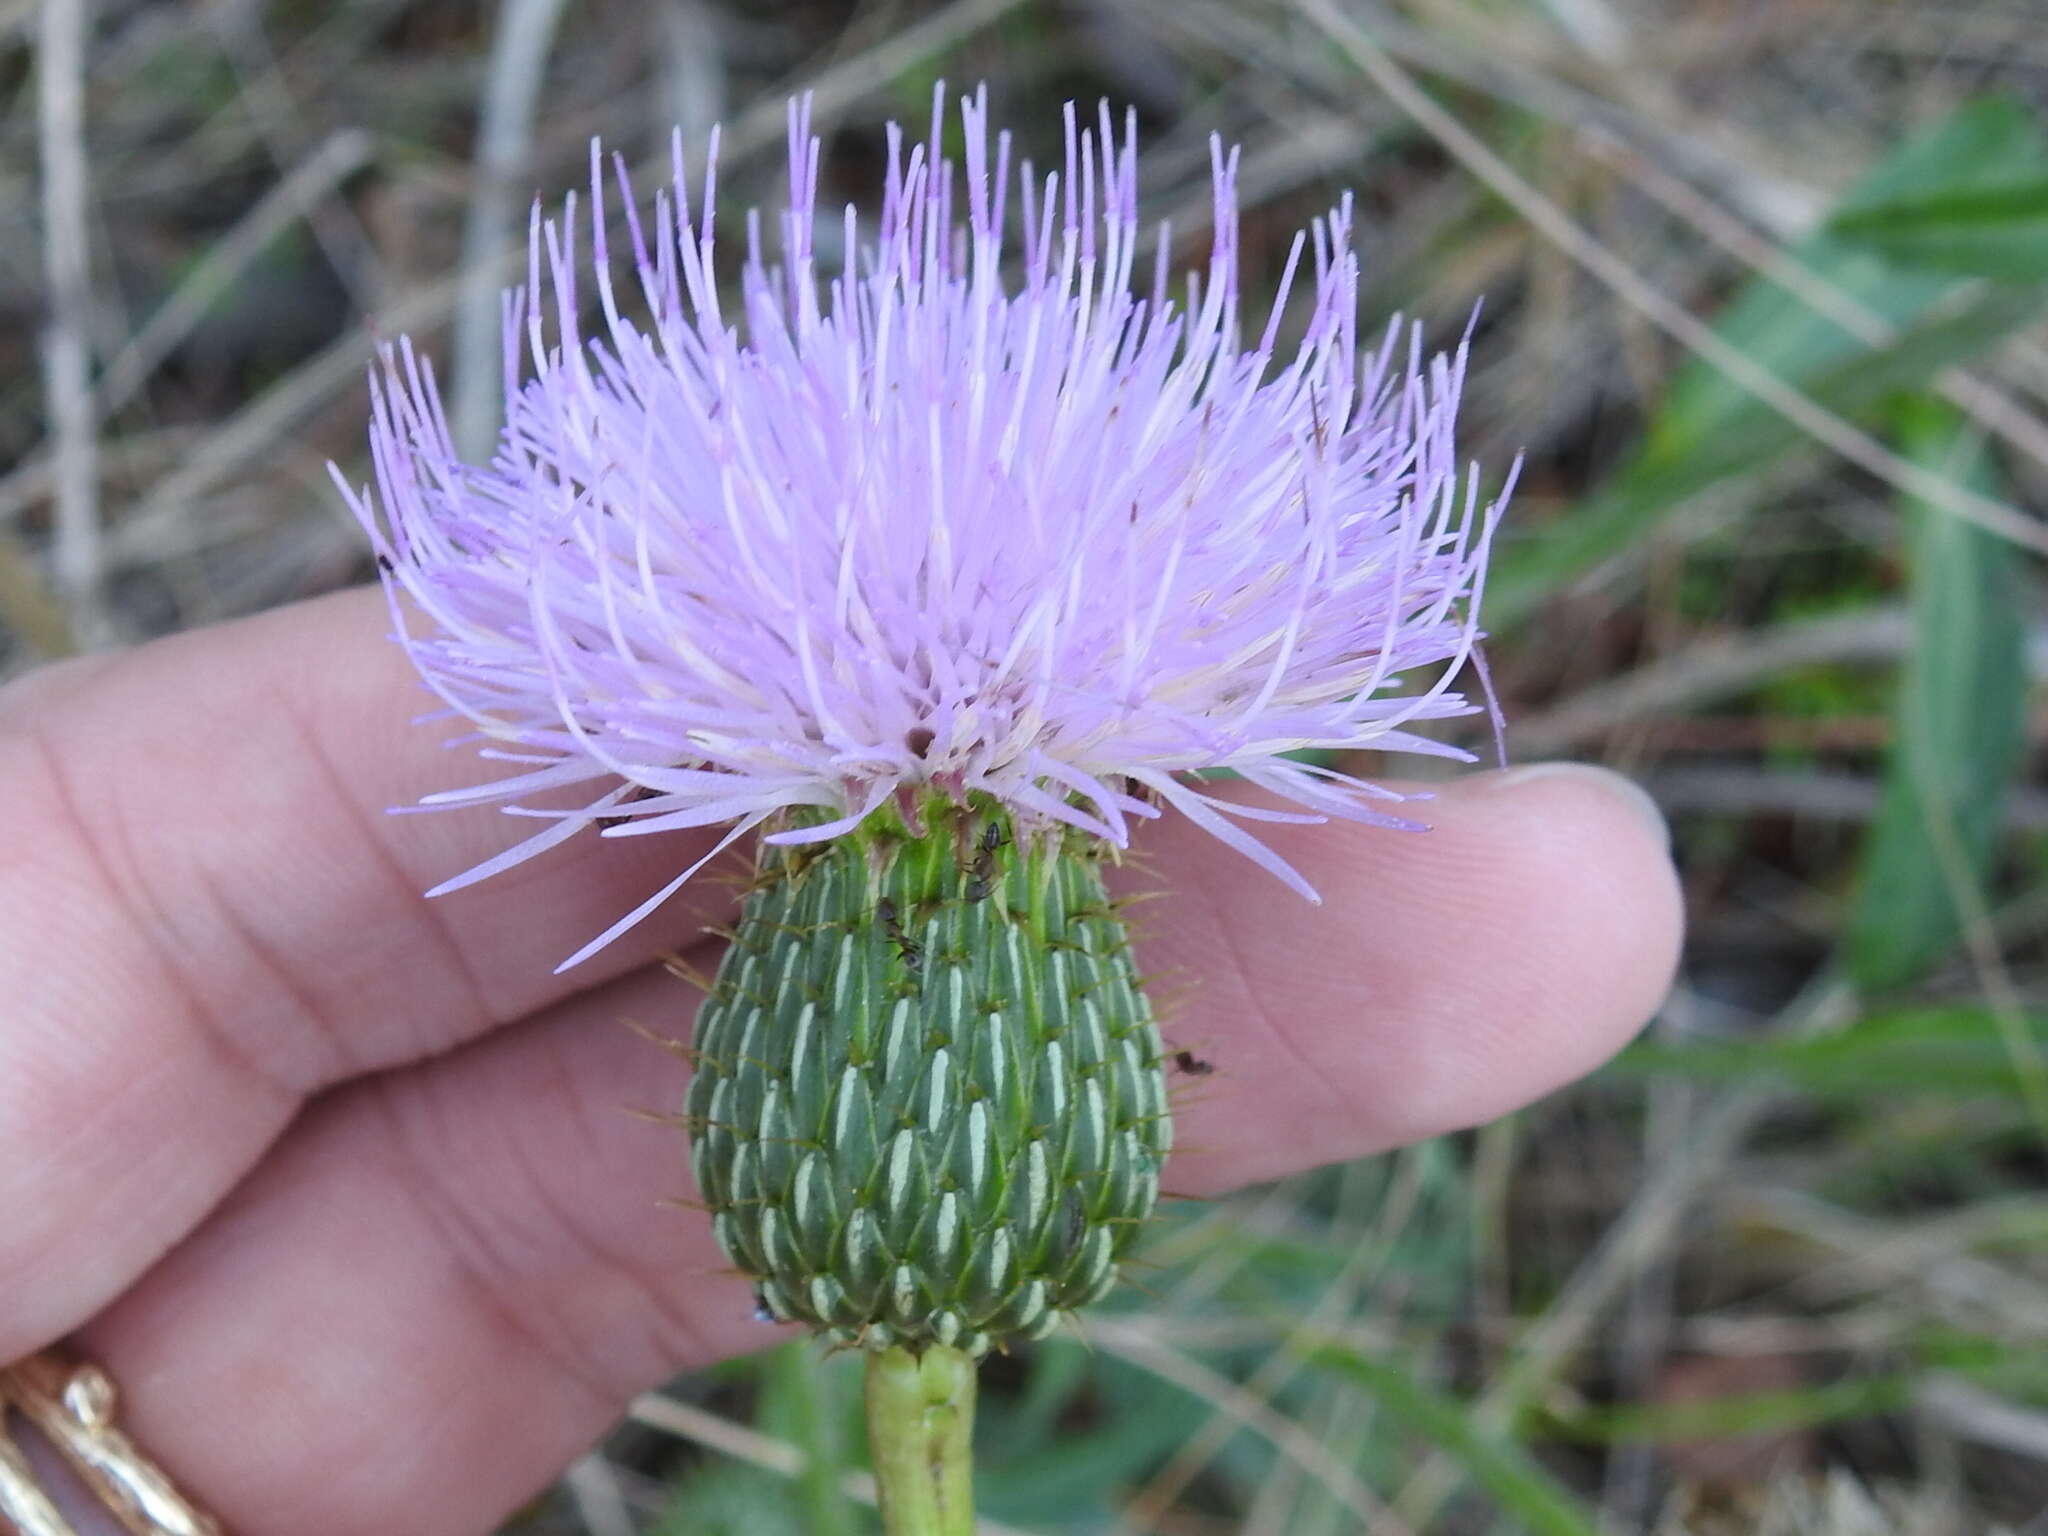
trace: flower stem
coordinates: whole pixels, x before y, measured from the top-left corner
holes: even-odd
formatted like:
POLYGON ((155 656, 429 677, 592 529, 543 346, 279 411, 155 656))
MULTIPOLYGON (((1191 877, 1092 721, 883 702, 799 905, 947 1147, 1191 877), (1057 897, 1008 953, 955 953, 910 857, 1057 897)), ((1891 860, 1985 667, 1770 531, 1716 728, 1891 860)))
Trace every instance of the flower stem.
POLYGON ((976 1372, 974 1362, 960 1350, 933 1343, 918 1356, 899 1346, 868 1355, 866 1378, 866 1411, 872 1460, 886 1536, 972 1536, 971 1447, 976 1372))

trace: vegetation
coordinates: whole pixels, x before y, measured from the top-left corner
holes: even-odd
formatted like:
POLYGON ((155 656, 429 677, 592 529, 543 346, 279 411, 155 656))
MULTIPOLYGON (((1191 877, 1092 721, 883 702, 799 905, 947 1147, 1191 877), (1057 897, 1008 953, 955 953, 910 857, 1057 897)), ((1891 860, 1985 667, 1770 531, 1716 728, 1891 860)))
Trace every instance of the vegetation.
MULTIPOLYGON (((1492 663, 1515 757, 1588 756, 1639 774, 1674 819, 1693 932, 1681 985, 1642 1041, 1591 1081, 1483 1131, 1169 1213, 1140 1258, 1146 1273, 1081 1335, 1058 1334, 991 1368, 977 1429, 979 1504, 1004 1530, 1055 1532, 2035 1531, 2048 1494, 2048 804, 2043 792, 2048 356, 2048 66, 2038 7, 1990 0, 870 0, 501 2, 491 22, 448 0, 166 5, 103 0, 79 66, 85 161, 36 107, 36 8, 0 6, 0 187, 23 209, 56 177, 44 225, 0 220, 0 668, 250 611, 366 577, 368 556, 324 479, 329 456, 362 478, 362 370, 375 337, 407 329, 452 357, 455 409, 499 367, 454 341, 523 251, 526 196, 578 183, 593 133, 649 164, 723 118, 727 207, 777 199, 784 98, 810 89, 845 197, 869 187, 883 120, 925 115, 933 80, 989 81, 996 115, 1056 151, 1061 99, 1134 101, 1147 143, 1145 190, 1180 242, 1203 239, 1211 132, 1242 144, 1247 263, 1275 283, 1293 229, 1355 188, 1373 304, 1453 341, 1480 302, 1464 419, 1481 462, 1527 458, 1488 602, 1492 663)), ((526 1532, 860 1533, 858 1364, 799 1362, 791 1345, 671 1385, 518 1526, 526 1532)), ((1228 1092, 1226 1063, 1184 1092, 1228 1092)))

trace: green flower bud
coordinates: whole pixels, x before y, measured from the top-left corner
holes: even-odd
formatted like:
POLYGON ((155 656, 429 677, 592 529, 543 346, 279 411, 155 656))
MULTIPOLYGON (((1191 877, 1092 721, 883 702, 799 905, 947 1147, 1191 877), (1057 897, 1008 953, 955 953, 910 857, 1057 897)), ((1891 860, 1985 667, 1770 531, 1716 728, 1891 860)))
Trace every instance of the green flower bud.
POLYGON ((696 1072, 687 1100, 695 1174, 722 1246, 778 1319, 805 1321, 834 1344, 877 1350, 945 1345, 976 1357, 1012 1338, 1036 1338, 1114 1285, 1118 1261, 1154 1204, 1170 1131, 1159 1038, 1133 968, 1127 931, 1101 883, 1102 845, 1069 828, 1019 833, 1008 813, 983 796, 964 808, 930 796, 910 819, 885 811, 827 844, 761 847, 757 876, 695 1031, 696 1072))

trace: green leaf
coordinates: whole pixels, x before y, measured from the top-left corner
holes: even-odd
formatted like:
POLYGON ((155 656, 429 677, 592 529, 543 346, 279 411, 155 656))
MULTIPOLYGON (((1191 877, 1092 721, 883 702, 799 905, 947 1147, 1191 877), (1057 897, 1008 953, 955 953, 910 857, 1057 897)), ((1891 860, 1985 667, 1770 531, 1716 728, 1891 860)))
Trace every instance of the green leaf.
MULTIPOLYGON (((1632 465, 1557 527, 1514 549, 1500 573, 1505 585, 1490 585, 1486 605, 1487 620, 1497 627, 1560 582, 1624 548, 1664 512, 1723 481, 1760 468, 1806 440, 1804 431, 1774 410, 1745 395, 1746 406, 1715 394, 1688 411, 1667 411, 1632 465)), ((1839 350, 1814 336, 1802 388, 1809 396, 1844 418, 1866 416, 1887 400, 2012 335, 2042 306, 2040 292, 1999 290, 1928 315, 1876 351, 1858 348, 1821 367, 1816 360, 1839 350)))
MULTIPOLYGON (((2037 1349, 2017 1348, 2011 1335, 1980 1332, 1944 1323, 1931 1323, 1914 1329, 1907 1345, 1926 1368, 1962 1376, 2002 1395, 2037 1405, 2048 1404, 2048 1359, 2037 1349)), ((2030 1213, 2024 1208, 2017 1212, 2015 1225, 2024 1225, 2030 1213)), ((2031 1233, 2035 1252, 2041 1251, 2042 1238, 2031 1233)))
POLYGON ((1058 1337, 1047 1340, 1023 1359, 1025 1378, 1020 1390, 1010 1396, 986 1398, 980 1412, 984 1431, 993 1423, 1000 1425, 1000 1440, 1005 1456, 1025 1456, 1057 1444, 1060 1416, 1087 1391, 1093 1358, 1086 1349, 1058 1337))
POLYGON ((648 1529, 651 1536, 808 1536, 808 1530, 796 1505, 787 1480, 763 1468, 719 1459, 707 1461, 677 1480, 662 1510, 648 1529))
POLYGON ((1569 1438, 1602 1443, 1687 1441, 1797 1430, 1829 1423, 1893 1413, 1907 1405, 1922 1377, 1916 1371, 1905 1371, 1789 1390, 1733 1394, 1671 1403, 1625 1403, 1583 1407, 1567 1412, 1539 1410, 1531 1416, 1548 1431, 1569 1438))
MULTIPOLYGON (((2008 789, 2024 751, 2028 682, 2025 659, 2025 621, 2015 552, 2003 540, 1920 504, 1906 507, 1914 641, 1902 672, 1893 716, 1895 735, 1879 814, 1869 836, 1843 942, 1850 976, 1869 990, 1903 986, 1925 975, 1954 946, 1966 919, 1958 900, 1973 899, 1991 873, 2008 789)), ((1900 449, 1911 460, 1995 495, 1998 491, 1987 454, 1950 408, 1926 399, 1901 404, 1894 413, 1900 449)))
MULTIPOLYGON (((1820 1097, 1856 1101, 1874 1094, 1977 1095, 2019 1095, 2024 1085, 2001 1020, 1981 1006, 1906 1010, 1866 1017, 1847 1029, 1825 1035, 1671 1043, 1644 1040, 1628 1047, 1611 1068, 1626 1074, 1666 1070, 1702 1079, 1739 1081, 1776 1080, 1820 1097)), ((2036 1014, 2024 1022, 2032 1039, 2048 1050, 2048 1014, 2036 1014)))
POLYGON ((1923 175, 1859 187, 1828 224, 1831 236, 1874 252, 1894 266, 1997 279, 2032 281, 2048 277, 2048 155, 2043 154, 2034 116, 2021 104, 2000 97, 1977 102, 1952 119, 1949 135, 1928 158, 1923 175))
POLYGON ((809 1536, 852 1536, 869 1525, 840 1488, 852 1446, 860 1443, 862 1389, 858 1362, 850 1356, 820 1357, 809 1341, 790 1341, 766 1356, 757 1419, 762 1431, 793 1443, 803 1454, 806 1461, 791 1490, 809 1536))
MULTIPOLYGON (((1825 228, 1792 249, 1797 262, 1901 334, 1877 348, 1765 276, 1745 281, 1715 319, 1715 332, 1757 364, 1842 416, 1867 417, 1891 393, 1919 389, 1937 373, 2001 340, 2040 309, 2041 292, 1987 293, 1957 308, 1943 308, 1962 282, 1955 273, 1894 260, 1865 242, 1825 228)), ((1600 493, 1556 524, 1502 546, 1489 588, 1486 615, 1495 629, 1528 611, 1547 591, 1625 549, 1675 506, 1724 481, 1763 469, 1805 438, 1804 432, 1713 366, 1695 358, 1678 370, 1636 454, 1617 468, 1600 493)), ((2008 185, 2042 174, 2048 155, 2040 128, 2025 110, 2000 97, 1977 100, 1901 146, 1863 177, 1844 199, 1844 209, 1867 209, 1942 197, 1961 185, 2008 185)))
POLYGON ((1465 1405, 1426 1386, 1406 1369, 1347 1349, 1325 1348, 1307 1355, 1308 1364, 1347 1378, 1370 1392, 1386 1412, 1448 1453, 1503 1510, 1539 1536, 1594 1536, 1597 1526, 1591 1514, 1519 1444, 1477 1427, 1465 1405))
MULTIPOLYGON (((977 1440, 976 1499, 978 1509, 998 1520, 1026 1528, 1064 1528, 1110 1515, 1122 1494, 1193 1436, 1212 1412, 1211 1405, 1144 1370, 1110 1356, 1095 1356, 1064 1406, 1068 1424, 1063 1433, 1013 1455, 1002 1395, 985 1392, 977 1440)), ((1033 1347, 1040 1351, 1070 1351, 1087 1359, 1086 1347, 1055 1337, 1033 1347)))
POLYGON ((1843 213, 1831 223, 1833 234, 1874 248, 1894 264, 2003 280, 2036 281, 2048 276, 2048 178, 2036 178, 1990 188, 1960 192, 1843 213))

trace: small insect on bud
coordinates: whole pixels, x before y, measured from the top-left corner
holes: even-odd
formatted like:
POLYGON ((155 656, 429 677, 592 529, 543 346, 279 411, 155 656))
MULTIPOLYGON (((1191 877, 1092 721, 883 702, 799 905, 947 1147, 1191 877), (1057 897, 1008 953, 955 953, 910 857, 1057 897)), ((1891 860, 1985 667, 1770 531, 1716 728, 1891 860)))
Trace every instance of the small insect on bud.
POLYGON ((1210 1075, 1215 1070, 1213 1064, 1196 1056, 1189 1049, 1178 1050, 1173 1058, 1175 1068, 1186 1075, 1200 1077, 1210 1075))
POLYGON ((758 1285, 753 1288, 754 1307, 752 1316, 755 1322, 767 1324, 778 1323, 780 1320, 767 1298, 765 1290, 758 1285))
POLYGON ((884 898, 877 904, 876 913, 905 968, 915 973, 922 967, 922 946, 910 938, 902 925, 898 907, 893 899, 884 898))
POLYGON ((992 891, 996 875, 995 853, 1002 847, 1005 840, 1004 828, 1000 822, 990 822, 981 836, 964 891, 967 900, 973 902, 984 900, 992 891))
MULTIPOLYGON (((633 818, 627 815, 598 816, 595 821, 600 830, 609 830, 616 827, 628 824, 633 818)), ((630 804, 653 797, 658 792, 644 785, 639 785, 629 794, 624 797, 620 804, 630 804)))

